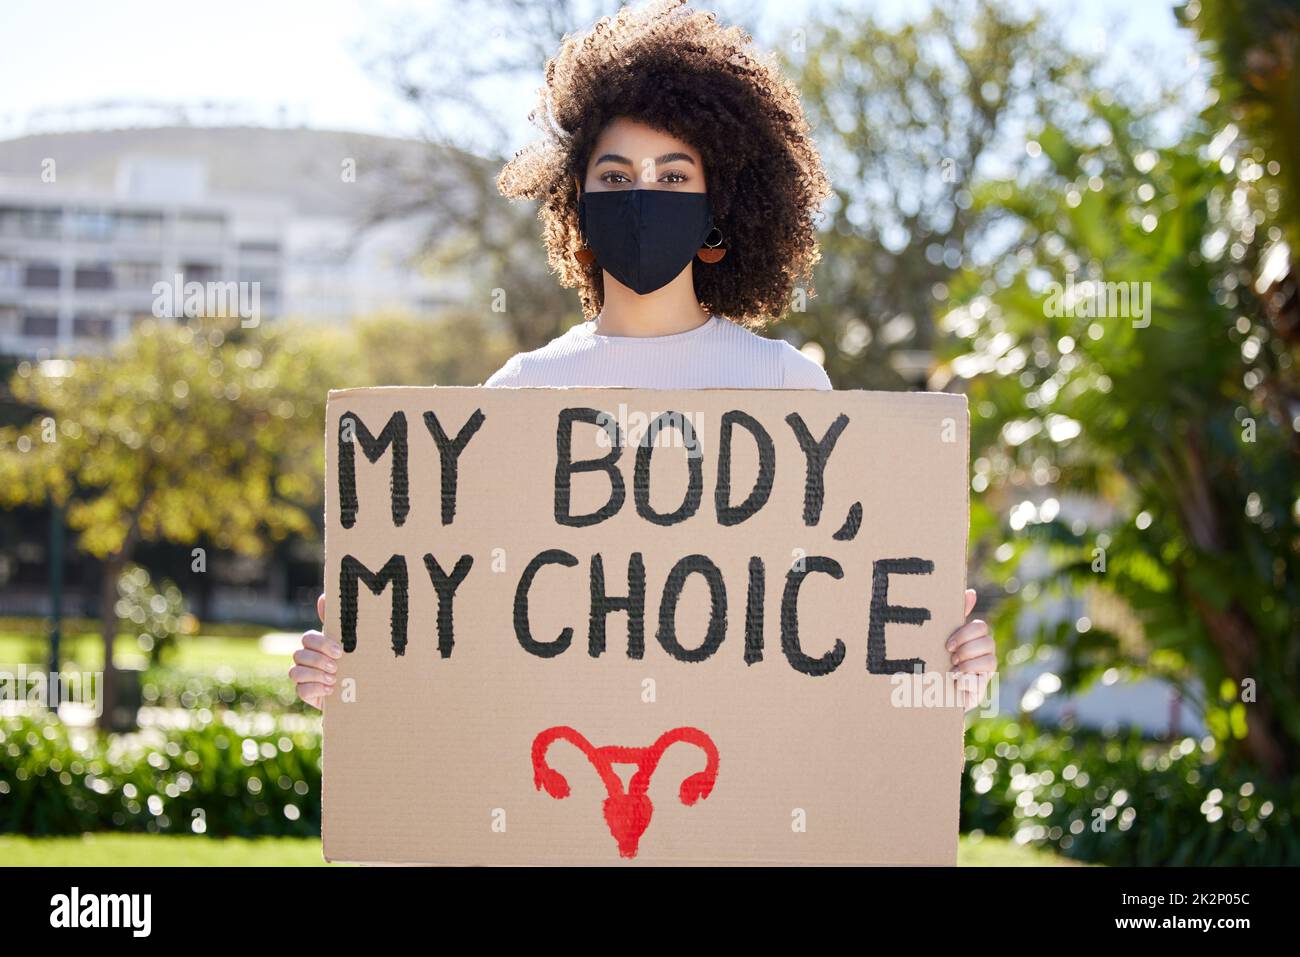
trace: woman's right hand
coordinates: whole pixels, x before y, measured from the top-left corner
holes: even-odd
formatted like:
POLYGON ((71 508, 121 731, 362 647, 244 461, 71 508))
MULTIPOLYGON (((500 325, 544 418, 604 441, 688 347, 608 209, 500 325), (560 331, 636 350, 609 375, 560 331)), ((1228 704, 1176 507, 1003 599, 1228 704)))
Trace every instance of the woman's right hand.
MULTIPOLYGON (((302 647, 293 654, 294 666, 289 669, 289 677, 295 684, 298 697, 312 707, 321 708, 323 699, 333 692, 337 676, 337 661, 343 653, 342 646, 336 641, 325 636, 320 630, 309 630, 302 634, 302 647)), ((318 597, 317 610, 323 625, 325 614, 325 594, 318 597)))

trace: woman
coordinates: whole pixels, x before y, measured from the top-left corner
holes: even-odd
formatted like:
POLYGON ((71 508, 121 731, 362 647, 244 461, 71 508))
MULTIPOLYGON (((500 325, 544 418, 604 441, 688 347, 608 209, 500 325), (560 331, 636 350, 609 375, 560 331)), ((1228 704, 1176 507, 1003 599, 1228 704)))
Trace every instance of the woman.
MULTIPOLYGON (((549 261, 564 285, 578 288, 586 320, 540 349, 516 355, 485 384, 494 387, 564 387, 830 389, 829 379, 818 363, 781 340, 752 333, 786 311, 796 287, 819 258, 813 217, 830 190, 794 87, 757 54, 745 33, 674 1, 600 20, 587 35, 568 37, 546 68, 546 82, 535 117, 546 135, 507 164, 497 184, 506 197, 538 200, 549 261)), ((316 707, 332 691, 341 645, 317 631, 308 631, 290 672, 301 698, 316 707)), ((996 667, 993 640, 985 622, 973 619, 960 627, 947 640, 954 670, 980 677, 964 692, 971 708, 996 667)), ((975 592, 965 592, 965 615, 973 610, 975 592)), ((324 619, 324 595, 317 606, 324 619)))

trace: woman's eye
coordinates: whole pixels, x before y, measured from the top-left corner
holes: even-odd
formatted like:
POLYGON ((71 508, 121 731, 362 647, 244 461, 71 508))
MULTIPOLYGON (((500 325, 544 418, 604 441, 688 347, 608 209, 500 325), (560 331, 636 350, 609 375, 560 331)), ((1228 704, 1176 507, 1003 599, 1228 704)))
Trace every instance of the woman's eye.
POLYGON ((625 174, 615 171, 610 171, 601 175, 600 179, 607 184, 614 185, 632 182, 625 174))
POLYGON ((687 177, 680 172, 672 171, 660 178, 660 182, 671 183, 681 183, 687 181, 687 177))

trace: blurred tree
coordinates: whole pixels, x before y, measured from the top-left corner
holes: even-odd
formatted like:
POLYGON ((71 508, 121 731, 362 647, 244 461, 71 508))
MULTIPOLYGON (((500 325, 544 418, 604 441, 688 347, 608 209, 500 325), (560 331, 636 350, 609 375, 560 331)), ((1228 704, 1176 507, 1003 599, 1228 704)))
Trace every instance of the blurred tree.
POLYGON ((358 320, 348 332, 355 361, 347 364, 341 371, 342 379, 333 387, 380 385, 478 385, 504 364, 517 347, 503 330, 490 328, 481 315, 467 311, 452 310, 433 322, 415 317, 398 315, 377 315, 358 320))
POLYGON ((1265 180, 1281 188, 1282 197, 1274 212, 1274 220, 1284 227, 1290 245, 1300 249, 1300 8, 1294 0, 1191 0, 1175 10, 1180 20, 1196 34, 1215 71, 1212 80, 1216 94, 1207 114, 1219 125, 1233 124, 1230 137, 1239 132, 1253 145, 1263 150, 1270 162, 1263 172, 1265 180))
POLYGON ((119 577, 116 617, 134 626, 141 649, 147 654, 151 665, 156 666, 173 656, 179 635, 193 628, 193 618, 188 614, 184 598, 180 590, 172 580, 164 579, 155 586, 147 569, 139 565, 128 564, 119 577))
POLYGON ((957 307, 944 320, 958 339, 947 369, 971 394, 975 492, 974 535, 1009 594, 1000 611, 1000 632, 1009 639, 1018 623, 1038 643, 1067 651, 1066 688, 1125 665, 1170 679, 1203 707, 1217 740, 1277 778, 1294 769, 1300 742, 1300 461, 1294 440, 1300 408, 1280 409, 1267 383, 1296 383, 1297 346, 1270 333, 1253 282, 1268 234, 1247 198, 1262 172, 1251 147, 1200 127, 1167 149, 1150 146, 1150 129, 1102 92, 1087 98, 1093 122, 1069 128, 1047 125, 1028 146, 1040 158, 1032 177, 977 187, 974 208, 998 210, 1010 234, 993 280, 971 269, 953 284, 957 307), (1088 614, 1057 626, 1040 614, 1053 594, 1087 596, 1088 614), (1048 567, 1035 567, 1030 550, 1047 553, 1048 567))
POLYGON ((427 144, 427 162, 412 169, 407 155, 379 153, 364 159, 377 174, 373 179, 384 184, 371 203, 363 230, 394 221, 420 222, 425 234, 417 266, 430 272, 457 275, 462 291, 456 309, 489 317, 508 336, 513 348, 507 354, 539 347, 579 317, 578 300, 571 290, 563 289, 550 274, 533 209, 512 205, 497 194, 495 183, 501 164, 472 155, 449 145, 432 141, 427 144))
POLYGON ((1011 176, 1028 161, 1022 146, 1026 129, 1051 118, 1066 125, 1086 119, 1076 102, 1099 84, 1096 61, 1071 51, 1043 12, 1023 17, 1006 5, 983 0, 942 0, 915 19, 898 27, 863 9, 842 7, 809 26, 805 42, 782 47, 792 77, 798 85, 835 188, 822 237, 824 257, 815 279, 818 294, 802 314, 796 307, 788 320, 799 336, 822 347, 828 372, 838 388, 913 388, 923 384, 932 367, 936 316, 947 302, 947 282, 972 259, 991 212, 972 206, 972 185, 982 176, 1011 176))
POLYGON ((313 528, 307 509, 319 502, 322 465, 320 449, 326 383, 336 378, 290 325, 246 331, 235 322, 211 320, 186 324, 145 322, 110 355, 21 365, 10 383, 15 398, 38 411, 26 426, 0 428, 0 504, 7 506, 53 502, 66 507, 68 526, 80 532, 79 547, 102 560, 100 611, 105 654, 103 715, 113 713, 116 687, 111 645, 118 629, 119 578, 140 541, 164 541, 193 545, 203 536, 219 547, 259 555, 269 542, 291 533, 309 534, 313 528))
MULTIPOLYGON (((1195 32, 1212 65, 1213 98, 1204 114, 1225 145, 1240 136, 1249 146, 1243 151, 1252 175, 1241 183, 1244 198, 1268 225, 1263 235, 1267 242, 1254 278, 1258 301, 1274 335, 1293 345, 1300 343, 1300 199, 1300 7, 1294 0, 1194 0, 1177 9, 1181 21, 1195 32)), ((1273 414, 1282 415, 1300 406, 1300 394, 1288 383, 1274 376, 1262 385, 1273 414)), ((1299 430, 1292 437, 1293 446, 1300 452, 1299 430)))
POLYGON ((501 90, 526 79, 532 87, 541 83, 545 60, 555 52, 563 35, 585 27, 619 5, 605 0, 538 2, 514 0, 488 5, 451 0, 439 4, 424 27, 403 23, 374 61, 377 72, 421 113, 428 150, 425 163, 414 165, 379 158, 387 187, 374 201, 372 219, 377 222, 416 215, 427 219, 426 255, 431 268, 457 270, 468 278, 465 308, 492 309, 513 341, 514 351, 537 348, 581 317, 576 294, 559 286, 550 273, 533 208, 508 203, 497 192, 496 179, 506 158, 525 143, 513 141, 532 102, 521 100, 518 117, 502 115, 499 106, 501 90))

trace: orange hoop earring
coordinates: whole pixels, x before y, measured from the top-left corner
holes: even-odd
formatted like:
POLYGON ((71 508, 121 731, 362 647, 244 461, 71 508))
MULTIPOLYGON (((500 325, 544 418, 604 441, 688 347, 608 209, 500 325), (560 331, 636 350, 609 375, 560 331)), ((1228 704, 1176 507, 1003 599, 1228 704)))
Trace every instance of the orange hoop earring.
POLYGON ((720 261, 725 257, 727 250, 722 245, 724 238, 720 230, 715 226, 705 239, 704 246, 696 252, 698 257, 703 263, 714 264, 720 261), (717 239, 710 243, 716 233, 717 239))

